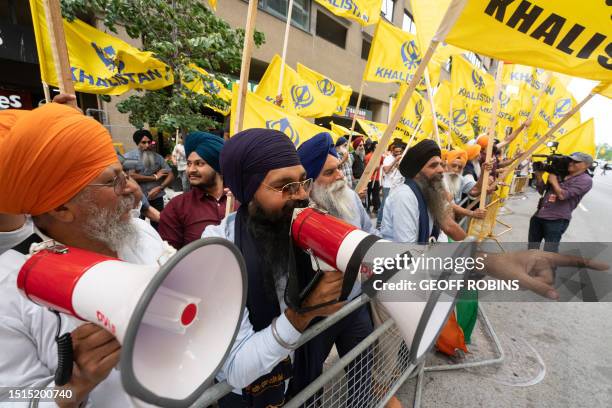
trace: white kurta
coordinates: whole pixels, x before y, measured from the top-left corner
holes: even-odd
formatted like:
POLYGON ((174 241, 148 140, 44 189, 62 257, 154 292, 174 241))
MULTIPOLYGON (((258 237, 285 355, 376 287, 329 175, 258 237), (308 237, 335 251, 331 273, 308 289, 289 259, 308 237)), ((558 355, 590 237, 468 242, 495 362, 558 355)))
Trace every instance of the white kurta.
MULTIPOLYGON (((10 250, 0 255, 0 341, 2 345, 0 352, 0 387, 54 387, 53 378, 57 363, 57 349, 55 341, 55 332, 57 328, 57 317, 45 308, 37 305, 24 297, 17 290, 16 279, 19 271, 26 259, 23 254, 10 250)), ((137 237, 120 250, 118 254, 119 258, 128 262, 140 264, 154 264, 164 252, 164 244, 155 230, 143 220, 132 219, 138 230, 137 237)), ((121 384, 119 371, 113 369, 108 377, 90 393, 86 407, 132 407, 131 403, 121 384)), ((77 325, 76 320, 62 315, 62 332, 73 331, 77 325)), ((12 408, 29 406, 29 402, 16 403, 12 402, 0 402, 0 407, 12 408)), ((57 404, 50 402, 40 402, 39 407, 53 407, 57 404)), ((0 401, 6 400, 7 395, 0 394, 0 401)))

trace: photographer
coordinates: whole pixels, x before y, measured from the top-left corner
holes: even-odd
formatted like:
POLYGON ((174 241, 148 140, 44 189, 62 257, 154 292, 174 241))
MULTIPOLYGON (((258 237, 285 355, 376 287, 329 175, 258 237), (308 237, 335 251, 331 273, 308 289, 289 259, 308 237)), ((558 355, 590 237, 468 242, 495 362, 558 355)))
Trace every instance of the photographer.
POLYGON ((556 252, 563 233, 567 230, 573 211, 586 193, 592 188, 592 179, 586 172, 593 162, 591 155, 580 152, 576 152, 569 156, 567 166, 567 174, 564 178, 558 174, 564 174, 556 163, 546 166, 540 166, 535 169, 536 185, 539 193, 543 195, 539 201, 537 211, 530 220, 528 239, 530 249, 539 249, 541 241, 545 241, 544 250, 556 252), (550 172, 546 185, 542 179, 543 169, 550 172))

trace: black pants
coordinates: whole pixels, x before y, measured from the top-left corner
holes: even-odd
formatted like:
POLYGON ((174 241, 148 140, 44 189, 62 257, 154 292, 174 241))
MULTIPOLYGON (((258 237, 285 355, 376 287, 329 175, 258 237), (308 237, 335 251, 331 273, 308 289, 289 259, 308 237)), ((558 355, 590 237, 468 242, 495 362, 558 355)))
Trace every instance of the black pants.
POLYGON ((378 180, 374 181, 370 181, 367 186, 366 208, 369 212, 371 205, 374 212, 378 212, 380 205, 380 184, 378 180))
POLYGON ((569 220, 564 219, 548 220, 540 218, 534 215, 530 220, 529 231, 528 233, 529 249, 540 249, 541 241, 544 240, 544 250, 550 252, 558 252, 559 243, 561 240, 563 234, 567 229, 569 225, 569 220))
MULTIPOLYGON (((164 200, 163 195, 162 197, 158 197, 154 199, 149 201, 150 206, 156 209, 161 212, 163 210, 164 206, 164 200)), ((151 226, 156 230, 158 230, 158 225, 160 225, 156 222, 151 221, 151 226)), ((140 217, 143 219, 146 217, 142 216, 140 217)))

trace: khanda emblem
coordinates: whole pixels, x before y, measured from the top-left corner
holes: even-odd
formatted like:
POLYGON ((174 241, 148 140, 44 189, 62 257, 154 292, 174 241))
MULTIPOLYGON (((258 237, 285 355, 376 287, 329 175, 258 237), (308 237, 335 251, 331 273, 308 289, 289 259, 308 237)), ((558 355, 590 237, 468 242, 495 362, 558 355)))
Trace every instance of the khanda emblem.
POLYGON ((291 124, 287 118, 283 118, 278 120, 272 120, 266 121, 266 128, 269 129, 277 130, 286 134, 294 144, 297 147, 300 141, 298 132, 291 126, 291 124))
POLYGON ((415 114, 418 122, 419 121, 423 118, 422 117, 424 111, 424 107, 423 102, 424 101, 420 100, 415 104, 415 114))
POLYGON ((510 97, 507 93, 503 92, 500 92, 500 106, 506 108, 510 101, 510 97))
POLYGON ((335 86, 329 79, 325 78, 318 81, 317 82, 317 86, 319 90, 322 94, 326 96, 330 96, 334 95, 335 91, 335 86))
POLYGON ((403 62, 404 66, 409 69, 414 69, 420 64, 421 60, 418 49, 414 40, 412 40, 403 43, 401 47, 401 55, 403 62))
POLYGON ((571 99, 569 98, 565 98, 558 100, 554 108, 554 117, 556 118, 560 118, 567 114, 571 108, 571 99))
POLYGON ((220 91, 220 87, 212 80, 205 80, 203 85, 206 92, 210 94, 218 94, 220 91))
POLYGON ((301 86, 295 85, 291 87, 290 94, 295 108, 304 108, 310 106, 314 102, 314 98, 308 86, 306 85, 301 86))
POLYGON ((458 109, 453 111, 453 124, 459 127, 461 127, 467 124, 468 120, 467 115, 465 109, 458 109))
POLYGON ((103 48, 99 46, 94 42, 90 43, 95 50, 97 55, 104 64, 108 69, 114 72, 115 70, 119 73, 122 72, 125 67, 125 63, 117 58, 117 54, 114 47, 110 46, 103 48))
POLYGON ((473 70, 472 71, 472 80, 476 89, 482 89, 485 87, 485 83, 483 78, 475 69, 473 70))

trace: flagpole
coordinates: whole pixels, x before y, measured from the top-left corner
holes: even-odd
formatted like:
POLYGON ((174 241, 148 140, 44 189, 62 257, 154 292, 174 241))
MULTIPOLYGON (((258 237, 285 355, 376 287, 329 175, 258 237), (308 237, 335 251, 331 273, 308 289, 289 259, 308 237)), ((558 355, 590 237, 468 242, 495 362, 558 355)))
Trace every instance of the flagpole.
POLYGON ((452 93, 450 94, 449 109, 449 126, 447 140, 447 149, 451 151, 452 130, 453 132, 454 122, 454 118, 452 108, 452 93))
POLYGON ((289 0, 287 18, 285 29, 283 47, 282 53, 280 73, 278 86, 277 91, 277 97, 275 102, 279 107, 282 103, 282 90, 284 78, 285 66, 286 56, 288 43, 288 39, 290 30, 290 26, 292 15, 293 4, 293 0, 289 0))
POLYGON ((436 49, 440 42, 436 40, 432 40, 419 65, 415 73, 413 78, 410 82, 406 91, 401 99, 397 102, 397 106, 385 131, 380 141, 372 155, 355 189, 358 193, 366 187, 375 168, 379 164, 380 158, 386 147, 390 141, 394 130, 401 118, 412 95, 417 85, 421 81, 424 72, 436 49))
POLYGON ((439 134, 436 115, 436 111, 434 102, 432 89, 429 77, 428 69, 426 68, 424 74, 428 97, 431 107, 432 116, 433 120, 434 132, 438 146, 442 147, 441 146, 440 136, 439 134))
POLYGON ((234 129, 234 133, 238 133, 242 130, 244 119, 244 115, 246 99, 248 88, 248 84, 251 56, 254 43, 253 38, 253 34, 254 34, 258 0, 249 0, 247 19, 245 27, 245 34, 243 46, 243 52, 241 65, 239 89, 237 97, 236 108, 236 117, 232 118, 235 124, 234 129))
POLYGON ((352 120, 348 142, 348 146, 350 147, 353 135, 357 117, 357 115, 359 111, 360 106, 363 92, 365 84, 366 81, 362 79, 355 110, 352 120))
MULTIPOLYGON (((502 81, 503 61, 499 60, 497 69, 495 89, 492 102, 492 116, 489 128, 487 133, 488 137, 488 142, 487 146, 485 163, 490 162, 493 150, 495 130, 499 108, 499 96, 501 89, 502 81)), ((489 170, 486 168, 482 170, 481 178, 483 176, 479 207, 481 209, 485 209, 486 205, 485 200, 486 200, 489 174, 489 170)))
MULTIPOLYGON (((43 0, 47 17, 49 34, 50 38, 50 44, 54 60, 59 89, 61 93, 76 95, 73 82, 65 36, 64 29, 59 0, 43 0)), ((77 106, 76 100, 66 102, 73 106, 77 106)))
POLYGON ((415 130, 411 136, 409 140, 406 148, 402 154, 400 161, 400 163, 403 159, 407 151, 410 149, 412 142, 415 138, 417 134, 420 129, 422 123, 424 119, 424 116, 423 116, 417 125, 416 129, 415 130))
POLYGON ((41 81, 45 98, 46 102, 48 103, 52 102, 52 98, 51 100, 49 85, 44 81, 41 81))

